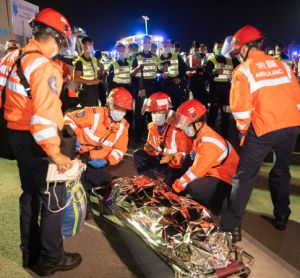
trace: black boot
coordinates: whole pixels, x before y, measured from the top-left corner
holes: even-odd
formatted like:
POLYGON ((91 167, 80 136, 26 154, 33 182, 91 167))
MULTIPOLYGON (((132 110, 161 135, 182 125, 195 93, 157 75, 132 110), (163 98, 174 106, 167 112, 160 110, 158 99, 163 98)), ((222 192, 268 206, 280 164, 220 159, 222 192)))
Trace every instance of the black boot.
POLYGON ((23 268, 29 268, 36 264, 38 260, 39 256, 39 254, 38 253, 34 254, 33 254, 29 252, 22 252, 22 262, 23 260, 22 264, 23 268))
POLYGON ((232 243, 235 243, 242 240, 241 230, 241 226, 240 225, 237 227, 231 232, 232 236, 232 243))
POLYGON ((80 254, 76 253, 70 253, 64 252, 62 259, 58 261, 50 257, 42 256, 40 258, 37 264, 30 269, 40 276, 49 276, 53 274, 57 271, 67 271, 75 268, 82 263, 82 258, 80 254))
POLYGON ((286 228, 289 216, 285 215, 280 215, 282 216, 275 216, 275 228, 278 230, 285 230, 286 228))

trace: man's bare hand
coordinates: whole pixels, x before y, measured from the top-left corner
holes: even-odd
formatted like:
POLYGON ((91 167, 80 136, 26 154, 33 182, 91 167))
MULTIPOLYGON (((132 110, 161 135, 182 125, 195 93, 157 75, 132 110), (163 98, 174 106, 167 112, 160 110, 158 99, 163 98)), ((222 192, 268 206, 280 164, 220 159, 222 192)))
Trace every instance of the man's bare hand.
POLYGON ((71 168, 72 164, 72 163, 71 159, 61 153, 58 153, 51 155, 51 158, 53 162, 57 165, 58 169, 60 172, 64 172, 68 169, 71 168))

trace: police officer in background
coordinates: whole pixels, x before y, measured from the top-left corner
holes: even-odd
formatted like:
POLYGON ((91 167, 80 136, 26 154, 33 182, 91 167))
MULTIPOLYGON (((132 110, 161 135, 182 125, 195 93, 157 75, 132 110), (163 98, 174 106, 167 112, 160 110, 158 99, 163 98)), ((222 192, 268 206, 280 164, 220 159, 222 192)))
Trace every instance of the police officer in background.
POLYGON ((114 88, 118 87, 122 87, 126 88, 129 92, 132 92, 131 83, 131 77, 130 73, 131 69, 131 63, 129 59, 127 59, 128 54, 124 51, 126 50, 125 45, 118 43, 115 47, 116 52, 116 56, 115 58, 111 63, 108 69, 108 90, 110 91, 114 88))
MULTIPOLYGON (((59 97, 63 82, 61 68, 51 60, 59 52, 59 48, 67 43, 71 36, 71 28, 66 18, 55 10, 48 8, 39 12, 31 22, 33 37, 23 49, 13 51, 1 61, 0 68, 8 68, 7 72, 1 70, 0 83, 0 88, 2 92, 4 83, 6 96, 4 107, 4 114, 10 133, 10 144, 18 165, 21 182, 22 193, 20 199, 20 215, 21 247, 23 258, 23 268, 30 268, 40 276, 48 276, 58 271, 65 271, 73 269, 81 263, 82 259, 78 253, 73 254, 64 252, 62 232, 62 212, 53 213, 49 210, 57 210, 57 203, 52 201, 48 204, 49 195, 45 194, 46 188, 46 178, 49 160, 53 161, 62 172, 71 167, 72 161, 60 152, 60 138, 57 131, 62 128, 64 124, 59 97), (17 71, 15 66, 18 59, 21 64, 21 71, 17 71), (19 75, 24 78, 14 78, 19 75)), ((55 190, 57 200, 61 206, 65 203, 66 189, 65 184, 60 184, 55 190)), ((54 196, 53 188, 50 184, 49 191, 54 196)))
POLYGON ((208 77, 209 81, 209 90, 211 106, 210 106, 207 124, 214 129, 219 110, 221 111, 221 133, 224 137, 228 137, 228 132, 230 115, 229 104, 229 95, 231 83, 231 74, 233 70, 239 63, 238 58, 226 58, 222 55, 222 51, 223 41, 217 41, 214 45, 213 50, 214 54, 208 58, 206 65, 206 73, 208 77))
MULTIPOLYGON (((115 88, 120 87, 122 87, 126 89, 132 94, 133 90, 131 84, 132 84, 130 72, 131 70, 131 61, 127 58, 128 54, 124 51, 126 50, 125 45, 118 43, 115 47, 116 53, 116 57, 111 63, 108 70, 108 90, 110 91, 115 88)), ((126 113, 126 120, 129 122, 130 126, 130 132, 132 132, 132 125, 133 115, 132 111, 128 111, 128 113, 126 113)))
POLYGON ((208 108, 208 95, 206 87, 206 76, 205 65, 207 61, 206 59, 207 49, 206 45, 200 43, 196 41, 194 41, 191 48, 190 52, 187 58, 188 71, 186 73, 189 79, 188 86, 192 93, 194 99, 198 100, 208 108))
POLYGON ((81 56, 79 56, 75 62, 74 73, 74 81, 80 84, 79 91, 79 97, 80 103, 82 107, 89 106, 98 106, 98 100, 99 96, 98 89, 98 85, 100 81, 98 77, 98 72, 97 59, 91 56, 94 50, 93 46, 93 42, 92 38, 88 37, 83 37, 81 41, 83 52, 81 56))
POLYGON ((136 141, 139 141, 143 129, 146 129, 146 119, 141 117, 141 109, 143 102, 143 98, 151 96, 155 92, 157 91, 158 85, 156 78, 158 69, 158 57, 150 52, 151 48, 151 37, 146 34, 143 38, 142 48, 143 48, 142 52, 137 53, 133 59, 132 64, 132 68, 131 75, 134 79, 136 83, 135 86, 136 86, 134 94, 135 101, 136 105, 135 110, 135 125, 134 123, 135 137, 136 141))
POLYGON ((183 87, 184 87, 183 83, 186 73, 186 65, 181 56, 173 53, 174 49, 171 43, 171 40, 167 40, 162 42, 163 48, 162 53, 160 57, 160 62, 163 63, 167 61, 169 62, 168 71, 163 74, 162 77, 163 78, 170 82, 160 82, 160 84, 165 84, 165 86, 160 88, 163 91, 168 93, 171 98, 174 109, 175 110, 177 109, 183 100, 184 92, 183 87))

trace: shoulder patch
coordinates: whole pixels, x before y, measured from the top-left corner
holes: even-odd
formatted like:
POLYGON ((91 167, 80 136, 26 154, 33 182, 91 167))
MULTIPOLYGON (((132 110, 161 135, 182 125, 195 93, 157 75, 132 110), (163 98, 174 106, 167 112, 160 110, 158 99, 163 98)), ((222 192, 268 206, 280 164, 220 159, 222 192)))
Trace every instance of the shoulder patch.
POLYGON ((48 80, 48 84, 50 88, 50 89, 52 92, 53 93, 57 95, 58 95, 57 84, 57 78, 55 76, 51 76, 48 80))
POLYGON ((76 119, 77 118, 80 118, 84 116, 85 115, 85 111, 83 110, 81 110, 81 111, 75 114, 76 119))

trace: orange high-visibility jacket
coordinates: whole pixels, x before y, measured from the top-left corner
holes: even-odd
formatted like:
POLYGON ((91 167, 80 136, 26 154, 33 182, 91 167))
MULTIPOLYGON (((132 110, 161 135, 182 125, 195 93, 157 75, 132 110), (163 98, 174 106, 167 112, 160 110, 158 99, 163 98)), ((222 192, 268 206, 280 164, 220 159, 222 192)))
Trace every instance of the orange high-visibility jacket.
MULTIPOLYGON (((42 148, 48 156, 59 152, 60 140, 57 129, 62 129, 63 125, 63 115, 61 109, 61 102, 59 98, 63 82, 61 68, 48 57, 46 53, 51 52, 50 45, 49 49, 41 48, 41 44, 32 38, 28 45, 23 48, 23 53, 27 51, 37 50, 44 54, 35 53, 29 54, 22 58, 21 65, 25 76, 30 86, 32 98, 30 100, 24 88, 20 83, 19 78, 14 69, 8 81, 6 89, 5 112, 4 116, 8 123, 8 128, 15 130, 27 130, 31 132, 35 140, 42 148)), ((0 91, 6 83, 6 78, 14 62, 17 58, 19 54, 19 49, 10 53, 1 60, 0 67, 0 91)))
POLYGON ((193 164, 185 174, 173 184, 173 188, 176 192, 180 192, 184 190, 189 183, 198 178, 201 178, 205 176, 210 176, 215 177, 229 184, 232 184, 232 179, 233 175, 235 175, 239 159, 238 155, 230 143, 221 136, 208 126, 205 124, 200 132, 197 136, 193 143, 193 149, 196 154, 193 164), (227 158, 223 164, 220 163, 227 157, 227 158))
POLYGON ((230 107, 233 115, 237 123, 237 128, 244 133, 248 129, 251 122, 258 137, 270 132, 284 128, 300 125, 300 89, 296 78, 290 67, 282 62, 267 55, 263 51, 255 50, 249 54, 247 60, 238 66, 233 73, 232 85, 230 95, 230 107))
POLYGON ((166 126, 161 136, 159 133, 157 125, 152 122, 148 124, 148 135, 147 142, 151 144, 156 150, 151 152, 150 152, 145 149, 148 153, 153 156, 160 154, 164 155, 168 154, 173 156, 172 160, 167 164, 173 168, 180 168, 182 165, 182 161, 185 155, 190 153, 192 149, 192 139, 185 134, 183 130, 177 128, 171 124, 168 129, 166 126), (161 147, 161 143, 165 142, 165 147, 163 150, 161 147))
POLYGON ((107 107, 87 107, 83 109, 66 114, 65 119, 65 124, 69 124, 74 131, 81 146, 80 153, 89 152, 90 154, 90 159, 106 159, 110 165, 115 165, 120 162, 127 151, 128 141, 128 132, 129 124, 124 118, 119 122, 113 122, 109 116, 109 112, 107 107))

